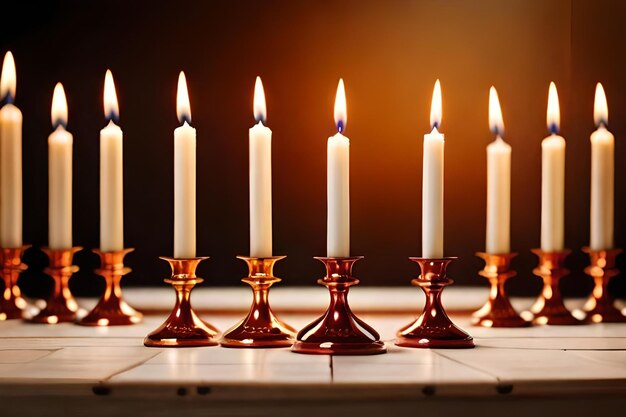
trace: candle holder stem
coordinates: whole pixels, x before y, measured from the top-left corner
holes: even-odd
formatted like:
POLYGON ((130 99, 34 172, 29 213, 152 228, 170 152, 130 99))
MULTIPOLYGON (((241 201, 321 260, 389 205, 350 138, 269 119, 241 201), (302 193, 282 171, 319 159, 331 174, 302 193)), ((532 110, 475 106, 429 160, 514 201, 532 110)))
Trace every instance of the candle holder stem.
POLYGON ((0 271, 4 285, 3 295, 0 299, 0 321, 6 320, 19 319, 23 317, 23 310, 26 306, 26 301, 22 298, 20 289, 17 283, 20 275, 28 267, 21 261, 24 251, 31 246, 25 246, 18 248, 2 248, 0 251, 0 257, 1 267, 0 271))
POLYGON ((247 316, 225 333, 220 341, 221 346, 230 348, 287 347, 292 345, 294 340, 296 331, 276 317, 269 304, 269 290, 272 285, 282 280, 274 276, 273 271, 274 264, 286 256, 279 256, 263 258, 238 256, 238 258, 244 260, 249 268, 249 276, 241 280, 251 286, 253 295, 252 305, 247 316))
POLYGON ((347 296, 350 287, 359 283, 359 279, 352 277, 352 268, 354 263, 364 257, 317 257, 326 267, 326 276, 317 282, 327 287, 330 294, 330 304, 326 312, 319 318, 302 329, 297 335, 297 339, 292 348, 292 352, 307 354, 358 355, 382 354, 386 352, 384 342, 380 341, 380 336, 374 329, 353 314, 349 306, 347 296))
POLYGON ((99 275, 103 277, 105 281, 105 290, 102 297, 94 308, 83 318, 77 324, 88 326, 105 326, 128 325, 135 324, 141 322, 143 316, 127 304, 123 299, 120 283, 124 275, 128 274, 132 270, 124 265, 124 256, 135 249, 130 248, 117 251, 106 252, 96 249, 92 251, 99 255, 101 260, 101 268, 94 271, 99 275))
POLYGON ((441 294, 444 288, 454 282, 446 274, 447 267, 455 258, 451 257, 434 259, 412 257, 410 260, 419 264, 421 273, 417 279, 412 280, 412 284, 421 287, 426 296, 426 302, 423 313, 417 320, 398 331, 395 345, 414 348, 474 348, 474 343, 472 337, 453 323, 446 313, 441 300, 441 294))
POLYGON ((199 262, 209 258, 205 257, 188 258, 186 259, 161 257, 170 264, 172 271, 171 279, 166 279, 165 282, 171 284, 176 293, 176 303, 170 315, 163 324, 144 339, 144 345, 148 347, 189 347, 214 346, 218 344, 216 337, 219 332, 216 328, 200 319, 192 309, 190 301, 190 294, 196 284, 203 282, 203 278, 196 277, 195 272, 199 262))
POLYGON ((36 315, 30 320, 37 323, 52 324, 67 322, 73 322, 76 318, 76 314, 78 310, 78 305, 70 291, 69 285, 69 281, 72 275, 80 269, 72 263, 74 254, 82 249, 82 247, 74 247, 69 249, 57 249, 43 248, 49 259, 49 267, 43 271, 54 280, 54 285, 52 293, 46 302, 46 306, 36 315))
POLYGON ((511 260, 517 255, 516 253, 502 254, 491 254, 480 252, 475 254, 486 262, 483 270, 479 272, 479 275, 489 280, 490 286, 489 298, 482 308, 472 314, 472 324, 484 327, 525 327, 531 325, 531 323, 523 319, 515 310, 511 304, 507 293, 506 292, 505 285, 508 280, 516 275, 515 271, 510 269, 511 260))
POLYGON ((615 323, 626 322, 626 316, 614 304, 614 300, 610 295, 608 291, 608 286, 610 281, 620 273, 616 266, 616 258, 622 251, 621 249, 599 250, 591 250, 589 247, 582 250, 590 256, 590 265, 585 269, 585 273, 592 277, 594 281, 594 287, 590 296, 584 306, 584 310, 591 322, 598 323, 602 322, 611 323, 615 323))

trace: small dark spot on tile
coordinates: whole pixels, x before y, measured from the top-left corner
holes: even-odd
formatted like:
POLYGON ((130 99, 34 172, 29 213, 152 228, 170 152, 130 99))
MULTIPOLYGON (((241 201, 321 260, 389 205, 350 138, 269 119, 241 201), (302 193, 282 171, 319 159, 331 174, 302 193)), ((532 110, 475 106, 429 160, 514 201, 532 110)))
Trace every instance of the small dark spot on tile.
POLYGON ((507 384, 501 384, 496 387, 496 389, 499 394, 510 394, 513 390, 513 385, 507 384))
POLYGON ((187 390, 188 389, 180 387, 182 388, 178 388, 177 393, 180 396, 186 396, 187 394, 187 390))
POLYGON ((197 393, 200 395, 206 395, 211 393, 211 388, 206 386, 198 386, 197 389, 197 393))
POLYGON ((433 386, 428 385, 430 386, 426 386, 422 389, 422 393, 427 396, 431 396, 435 395, 436 391, 436 388, 433 386))
POLYGON ((109 395, 111 392, 111 388, 102 386, 95 386, 92 388, 92 392, 96 395, 103 396, 109 395))

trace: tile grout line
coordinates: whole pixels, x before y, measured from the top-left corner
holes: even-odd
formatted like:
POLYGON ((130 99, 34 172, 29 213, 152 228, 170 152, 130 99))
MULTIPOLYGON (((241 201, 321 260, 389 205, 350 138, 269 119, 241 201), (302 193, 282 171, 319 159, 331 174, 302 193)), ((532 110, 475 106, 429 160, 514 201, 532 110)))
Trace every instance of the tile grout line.
POLYGON ((496 379, 497 384, 500 384, 502 381, 498 376, 489 372, 472 365, 463 362, 457 359, 448 356, 432 348, 433 353, 436 355, 451 361, 480 373, 496 379))
POLYGON ((100 381, 98 382, 103 383, 104 383, 108 381, 114 377, 118 375, 133 369, 140 366, 144 364, 148 361, 154 358, 162 353, 162 352, 158 351, 160 352, 155 352, 153 356, 152 354, 151 356, 140 361, 132 364, 104 378, 100 381))

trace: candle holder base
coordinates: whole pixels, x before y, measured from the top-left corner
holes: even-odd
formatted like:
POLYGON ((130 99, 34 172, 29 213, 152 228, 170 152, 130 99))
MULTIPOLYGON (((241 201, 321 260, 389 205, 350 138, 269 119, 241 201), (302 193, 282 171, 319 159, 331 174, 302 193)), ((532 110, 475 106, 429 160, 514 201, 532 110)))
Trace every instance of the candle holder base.
POLYGON ((590 259, 590 265, 585 269, 585 273, 592 277, 594 281, 594 287, 592 293, 586 302, 583 308, 588 319, 594 323, 619 323, 626 322, 626 317, 614 304, 614 300, 610 295, 608 291, 608 286, 611 279, 619 274, 619 270, 615 267, 616 263, 616 257, 623 251, 619 249, 602 250, 598 251, 583 247, 583 251, 589 255, 590 259))
POLYGON ((101 268, 96 270, 96 273, 104 278, 106 287, 102 297, 94 308, 84 317, 77 324, 88 326, 106 326, 129 325, 135 324, 142 321, 143 315, 132 308, 123 300, 120 283, 123 276, 131 272, 130 268, 124 266, 124 256, 135 249, 130 248, 118 251, 104 252, 96 249, 92 251, 101 257, 101 268))
POLYGON ((457 258, 452 257, 433 259, 413 257, 409 259, 419 264, 421 272, 418 278, 412 280, 412 285, 421 287, 426 296, 426 303, 423 312, 416 321, 398 331, 395 345, 414 348, 471 348, 475 346, 472 337, 453 323, 447 315, 441 301, 441 294, 444 288, 454 282, 446 274, 447 266, 457 258))
POLYGON ((359 283, 359 279, 352 277, 352 268, 354 263, 364 257, 315 257, 326 265, 326 276, 317 282, 327 287, 330 294, 330 304, 326 312, 319 318, 302 329, 297 335, 297 339, 292 348, 293 352, 304 354, 353 355, 364 355, 381 354, 386 352, 386 348, 379 335, 374 329, 353 314, 349 306, 347 298, 350 287, 359 283))
POLYGON ((0 263, 1 261, 0 272, 4 284, 4 288, 0 302, 0 321, 23 318, 23 310, 26 306, 26 301, 22 298, 20 289, 17 283, 20 275, 28 267, 21 261, 24 251, 30 246, 25 246, 18 248, 2 248, 0 251, 0 263))
POLYGON ((172 269, 172 275, 170 279, 166 279, 165 282, 171 284, 176 293, 176 303, 170 315, 163 324, 144 339, 144 345, 148 347, 189 347, 212 346, 218 345, 216 336, 220 333, 216 328, 200 319, 193 310, 190 301, 190 293, 196 284, 203 282, 202 278, 196 277, 195 272, 199 262, 209 258, 203 257, 189 258, 183 259, 177 258, 161 257, 168 262, 172 269))
POLYGON ((569 272, 564 266, 564 261, 571 251, 567 250, 547 252, 540 249, 534 249, 531 251, 539 257, 539 264, 533 271, 534 274, 542 278, 544 284, 541 294, 534 304, 530 309, 534 324, 543 325, 576 325, 585 324, 585 321, 577 319, 564 305, 560 290, 559 283, 561 278, 569 274, 569 272))
POLYGON ((296 332, 294 329, 277 318, 271 309, 268 298, 270 286, 282 280, 273 275, 274 264, 286 256, 279 256, 263 258, 237 256, 248 264, 249 270, 249 276, 241 280, 250 285, 253 293, 253 301, 248 315, 225 333, 220 341, 221 346, 229 348, 259 348, 288 347, 293 344, 296 332))
POLYGON ((46 303, 46 306, 29 320, 36 323, 53 324, 75 321, 78 309, 78 305, 70 291, 69 285, 69 281, 72 275, 80 269, 72 263, 74 254, 82 249, 82 247, 74 247, 70 249, 57 249, 43 248, 42 250, 46 253, 50 260, 49 267, 44 270, 54 281, 54 286, 53 291, 46 303))
POLYGON ((510 269, 510 261, 518 254, 514 253, 502 254, 490 254, 479 251, 476 255, 485 261, 485 268, 478 274, 489 280, 490 286, 489 298, 485 305, 472 315, 472 324, 477 326, 488 327, 501 327, 505 328, 526 327, 531 325, 531 322, 524 320, 515 310, 511 304, 505 289, 505 285, 507 280, 515 276, 516 272, 510 269))

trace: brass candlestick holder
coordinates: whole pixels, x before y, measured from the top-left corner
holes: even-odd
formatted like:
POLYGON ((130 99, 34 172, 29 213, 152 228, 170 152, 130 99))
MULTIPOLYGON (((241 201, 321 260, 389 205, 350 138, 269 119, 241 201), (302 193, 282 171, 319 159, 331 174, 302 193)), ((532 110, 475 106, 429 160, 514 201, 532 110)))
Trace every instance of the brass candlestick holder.
POLYGON ((176 303, 170 315, 162 325, 144 339, 144 345, 150 347, 187 347, 214 346, 218 344, 216 337, 219 332, 216 328, 200 319, 192 309, 190 301, 190 293, 196 284, 203 282, 203 278, 196 277, 195 272, 199 262, 209 258, 205 257, 199 257, 182 259, 178 258, 160 257, 171 265, 172 277, 164 281, 172 285, 176 293, 176 303))
POLYGON ((0 321, 23 318, 23 309, 26 307, 26 301, 22 298, 20 289, 17 283, 19 276, 28 267, 22 261, 22 256, 24 251, 31 246, 23 246, 19 248, 2 248, 0 251, 0 258, 1 266, 0 273, 4 282, 4 288, 2 298, 0 298, 0 321))
POLYGON ((472 314, 472 324, 484 327, 525 327, 531 325, 531 323, 523 319, 516 311, 511 304, 505 288, 507 280, 518 274, 515 271, 510 269, 511 260, 517 255, 516 253, 500 254, 492 254, 481 252, 475 254, 486 262, 483 270, 479 272, 479 275, 489 280, 490 286, 489 298, 482 308, 472 314))
POLYGON ((535 324, 562 325, 574 325, 583 324, 583 322, 572 315, 572 314, 564 305, 560 290, 559 283, 561 278, 569 274, 569 270, 564 267, 564 261, 571 252, 570 250, 554 251, 547 252, 540 249, 534 249, 531 251, 539 257, 539 264, 532 272, 543 279, 543 288, 539 297, 530 310, 534 317, 533 321, 535 324))
POLYGON ((583 248, 584 252, 589 254, 590 260, 590 264, 584 271, 594 279, 594 287, 592 293, 585 304, 584 309, 591 322, 598 323, 602 322, 613 323, 626 322, 626 316, 619 309, 615 307, 614 302, 608 291, 608 285, 611 279, 619 274, 619 270, 616 267, 616 257, 623 251, 620 249, 613 249, 596 251, 589 248, 583 248))
POLYGON ((414 348, 474 348, 474 343, 472 337, 453 323, 447 315, 441 300, 441 294, 444 288, 454 282, 446 274, 447 266, 457 258, 451 257, 432 259, 415 257, 411 257, 410 260, 419 264, 421 272, 418 278, 412 280, 412 285, 421 287, 426 296, 426 302, 423 313, 413 322, 398 331, 395 345, 414 348))
POLYGON ((279 320, 273 313, 268 300, 269 290, 272 285, 282 280, 274 276, 273 271, 274 264, 286 256, 278 256, 263 258, 237 256, 248 264, 249 270, 249 276, 241 280, 251 286, 253 294, 253 301, 248 315, 225 333, 220 341, 221 346, 230 348, 287 347, 293 344, 296 332, 293 328, 279 320))
POLYGON ((326 276, 317 282, 327 287, 330 294, 330 304, 326 312, 319 318, 302 329, 297 335, 297 339, 292 348, 292 352, 307 354, 360 355, 380 354, 386 352, 386 348, 379 335, 374 329, 353 314, 349 306, 347 298, 350 287, 359 283, 358 279, 352 276, 352 268, 354 263, 364 257, 315 257, 326 266, 326 276))
POLYGON ((42 248, 49 258, 49 267, 43 271, 54 279, 54 287, 52 293, 48 299, 45 307, 29 320, 38 323, 53 324, 65 322, 73 322, 76 318, 76 314, 78 310, 78 306, 69 288, 69 281, 72 275, 79 270, 78 266, 73 265, 73 258, 74 254, 82 249, 82 247, 75 247, 68 249, 58 249, 42 248))
POLYGON ((117 251, 109 252, 103 252, 97 249, 92 251, 99 255, 101 260, 101 268, 94 271, 105 279, 105 290, 103 295, 95 307, 83 318, 77 324, 88 326, 105 326, 128 325, 135 324, 141 322, 143 315, 135 310, 123 301, 120 283, 123 276, 131 272, 130 268, 124 266, 124 256, 135 249, 130 248, 117 251))

